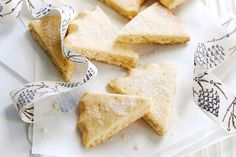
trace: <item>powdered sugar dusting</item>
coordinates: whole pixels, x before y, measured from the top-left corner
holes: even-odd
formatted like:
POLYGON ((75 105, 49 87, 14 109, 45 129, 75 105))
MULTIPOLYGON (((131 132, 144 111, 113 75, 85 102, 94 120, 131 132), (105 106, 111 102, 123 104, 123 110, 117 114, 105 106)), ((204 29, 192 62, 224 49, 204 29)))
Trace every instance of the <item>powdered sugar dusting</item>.
POLYGON ((89 111, 92 113, 90 114, 94 116, 100 125, 103 125, 103 121, 101 119, 101 115, 98 109, 95 108, 89 111))
POLYGON ((120 101, 116 100, 118 101, 113 100, 109 101, 105 106, 105 110, 107 111, 111 111, 120 116, 126 115, 126 110, 130 107, 132 107, 136 105, 137 104, 132 101, 134 100, 130 100, 126 99, 127 100, 118 100, 120 101))
MULTIPOLYGON (((50 35, 50 39, 54 41, 57 40, 58 40, 58 36, 51 35, 52 33, 53 35, 53 30, 54 30, 56 29, 52 26, 56 25, 54 23, 56 22, 54 20, 50 20, 46 22, 45 22, 42 28, 44 28, 42 29, 48 33, 48 35, 50 35)), ((58 29, 58 33, 59 35, 59 31, 58 29)))
POLYGON ((44 23, 43 28, 44 30, 48 32, 52 32, 53 28, 53 22, 51 21, 47 21, 47 23, 44 23))
POLYGON ((167 80, 164 79, 166 78, 160 78, 160 76, 159 74, 159 78, 149 75, 145 75, 143 76, 131 78, 132 81, 130 81, 132 87, 133 87, 134 92, 137 87, 137 91, 139 91, 140 92, 135 94, 138 94, 143 93, 141 94, 149 97, 152 97, 156 95, 162 93, 160 94, 167 95, 165 94, 169 93, 169 89, 166 85, 167 80))

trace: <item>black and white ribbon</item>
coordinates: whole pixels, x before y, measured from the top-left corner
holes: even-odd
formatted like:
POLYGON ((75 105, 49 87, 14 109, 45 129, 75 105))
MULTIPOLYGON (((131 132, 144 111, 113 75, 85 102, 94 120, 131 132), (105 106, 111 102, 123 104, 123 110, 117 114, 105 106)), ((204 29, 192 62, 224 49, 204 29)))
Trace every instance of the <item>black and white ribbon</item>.
POLYGON ((193 98, 195 102, 200 108, 203 111, 212 119, 224 129, 231 133, 236 131, 236 97, 220 79, 214 74, 216 69, 223 65, 226 61, 232 57, 236 51, 236 22, 234 18, 230 18, 222 24, 222 33, 216 37, 212 37, 210 40, 198 43, 195 51, 194 62, 194 68, 193 91, 193 98))
MULTIPOLYGON (((44 81, 37 82, 26 84, 10 92, 10 95, 15 106, 20 116, 23 121, 29 123, 33 123, 34 113, 34 102, 41 99, 45 98, 49 96, 67 92, 75 88, 79 87, 83 84, 90 80, 90 79, 96 75, 97 71, 96 67, 85 57, 77 53, 70 50, 64 46, 63 42, 69 23, 75 16, 75 10, 70 6, 64 6, 59 8, 52 5, 48 4, 41 0, 25 0, 27 6, 30 12, 34 18, 40 18, 47 15, 51 13, 57 14, 61 16, 60 34, 61 40, 61 46, 62 52, 67 59, 79 65, 83 64, 87 65, 87 70, 83 78, 77 82, 69 83, 62 82, 44 81)), ((11 22, 15 20, 19 17, 21 11, 23 0, 0 0, 0 23, 7 23, 11 22)))

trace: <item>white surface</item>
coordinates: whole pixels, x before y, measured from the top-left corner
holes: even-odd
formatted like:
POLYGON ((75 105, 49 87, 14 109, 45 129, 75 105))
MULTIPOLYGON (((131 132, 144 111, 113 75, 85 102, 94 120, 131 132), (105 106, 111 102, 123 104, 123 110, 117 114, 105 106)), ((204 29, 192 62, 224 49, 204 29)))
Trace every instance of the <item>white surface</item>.
MULTIPOLYGON (((127 141, 124 141, 119 134, 113 138, 113 140, 105 142, 95 148, 89 150, 85 150, 76 131, 76 113, 72 112, 60 114, 54 113, 50 105, 50 101, 46 102, 42 101, 35 104, 35 114, 33 144, 33 153, 40 154, 58 156, 58 155, 71 157, 80 155, 83 156, 98 157, 96 156, 110 157, 111 155, 115 157, 122 156, 142 156, 151 154, 155 151, 156 153, 169 146, 184 139, 188 136, 190 136, 205 128, 210 130, 216 126, 198 109, 198 107, 192 103, 191 92, 192 79, 193 65, 193 56, 196 45, 197 42, 206 28, 211 28, 217 25, 204 11, 203 6, 195 1, 189 1, 182 6, 182 9, 175 10, 175 14, 180 17, 191 37, 191 41, 187 44, 183 45, 172 45, 156 46, 148 45, 150 53, 145 55, 140 58, 140 64, 148 63, 152 62, 157 63, 163 60, 172 61, 178 65, 177 86, 176 95, 174 103, 173 121, 168 134, 162 137, 158 137, 143 121, 139 121, 131 125, 125 132, 129 138, 127 141), (44 134, 42 134, 42 127, 47 129, 48 138, 44 138, 44 134), (133 149, 134 145, 138 145, 138 150, 133 149), (205 20, 207 20, 209 24, 205 26, 205 20), (202 9, 201 13, 197 12, 202 9), (201 18, 205 16, 204 20, 201 18)), ((86 91, 106 91, 106 85, 111 79, 121 75, 125 75, 126 70, 115 66, 111 66, 106 64, 98 63, 98 76, 80 89, 78 94, 82 95, 86 91)), ((82 0, 81 1, 77 0, 77 4, 84 2, 77 10, 87 10, 94 7, 94 4, 86 3, 82 0)), ((112 16, 110 17, 117 23, 124 24, 112 16)), ((43 72, 50 73, 49 69, 44 69, 43 72)), ((43 76, 43 74, 38 75, 38 71, 36 71, 37 76, 43 76)), ((71 4, 76 1, 67 1, 71 4)), ((111 12, 105 10, 108 15, 111 12)), ((101 3, 99 6, 103 6, 101 3)))
POLYGON ((0 25, 0 36, 1 50, 0 57, 2 62, 7 65, 14 70, 27 80, 32 81, 34 80, 34 65, 35 59, 34 61, 35 50, 33 46, 35 45, 32 41, 29 32, 27 32, 25 28, 20 21, 17 21, 14 25, 10 26, 4 26, 0 25), (18 33, 20 32, 25 32, 23 33, 18 33), (17 59, 17 63, 16 61, 15 59, 17 59))
POLYGON ((26 131, 26 127, 17 114, 15 109, 12 104, 11 106, 11 101, 8 94, 12 88, 13 88, 20 85, 21 83, 19 80, 15 79, 15 76, 11 74, 0 64, 1 81, 0 90, 0 98, 1 102, 0 109, 0 121, 1 127, 0 132, 0 156, 11 157, 17 156, 22 157, 26 157, 31 155, 29 155, 30 149, 30 145, 27 140, 26 131))
MULTIPOLYGON (((0 93, 0 98, 1 102, 0 113, 1 118, 0 119, 1 125, 2 123, 1 129, 0 142, 1 140, 0 149, 0 156, 10 157, 13 156, 23 157, 30 156, 30 146, 27 141, 26 137, 25 126, 19 119, 13 107, 13 106, 9 104, 11 103, 8 96, 8 92, 14 87, 19 85, 23 80, 19 78, 18 78, 19 80, 16 79, 17 77, 16 75, 10 74, 11 72, 4 69, 6 69, 1 63, 0 65, 0 69, 1 75, 1 79, 4 83, 1 84, 0 93)), ((115 16, 120 19, 124 21, 126 21, 126 20, 122 18, 117 14, 114 12, 109 16, 115 16)), ((211 8, 215 8, 215 4, 219 4, 214 1, 215 3, 208 3, 213 1, 210 0, 209 0, 207 4, 209 6, 214 6, 211 8)), ((27 79, 31 79, 33 78, 30 71, 31 74, 27 74, 24 76, 28 75, 27 79)), ((20 65, 28 63, 29 62, 24 62, 24 60, 23 59, 22 64, 18 64, 20 65)), ((91 0, 91 4, 98 3, 98 2, 93 1, 91 0)), ((30 69, 29 64, 28 64, 24 66, 30 69)), ((232 0, 231 3, 227 3, 231 5, 234 1, 232 0)), ((96 88, 102 88, 103 83, 101 86, 96 88)), ((105 10, 110 10, 107 8, 105 8, 105 10)), ((42 54, 41 52, 37 52, 37 53, 42 54)), ((227 9, 227 12, 229 12, 229 9, 227 9)), ((30 64, 31 67, 34 64, 30 64)), ((107 69, 109 69, 109 66, 107 66, 107 69)), ((19 68, 20 71, 23 68, 19 68)), ((34 58, 33 56, 31 59, 34 58)), ((1 54, 3 53, 2 51, 1 54)), ((108 78, 111 79, 113 78, 108 78)), ((101 80, 96 80, 99 81, 101 80)))

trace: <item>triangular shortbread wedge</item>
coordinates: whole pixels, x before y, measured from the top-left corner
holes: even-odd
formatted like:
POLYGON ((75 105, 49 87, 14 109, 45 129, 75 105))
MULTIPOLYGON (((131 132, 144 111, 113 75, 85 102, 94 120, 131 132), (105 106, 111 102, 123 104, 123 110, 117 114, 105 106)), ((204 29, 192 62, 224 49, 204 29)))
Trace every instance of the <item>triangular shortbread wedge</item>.
POLYGON ((45 51, 45 52, 50 58, 65 81, 70 81, 72 74, 74 70, 74 63, 68 60, 64 57, 62 52, 61 49, 61 41, 59 32, 60 22, 60 17, 58 16, 47 16, 39 20, 34 20, 29 23, 29 29, 35 39, 45 51))
POLYGON ((121 15, 129 19, 131 19, 137 15, 142 5, 145 1, 146 0, 100 0, 109 6, 114 9, 121 15))
POLYGON ((85 147, 87 148, 95 146, 100 143, 107 139, 121 130, 126 127, 133 122, 142 117, 150 111, 150 107, 152 103, 151 99, 146 98, 142 97, 125 95, 116 94, 98 93, 86 93, 80 101, 79 106, 79 117, 77 125, 81 133, 83 142, 85 147))
POLYGON ((158 64, 152 63, 138 67, 138 68, 130 70, 125 78, 118 78, 113 80, 109 82, 109 86, 117 93, 133 95, 143 96, 152 98, 154 108, 148 114, 143 117, 153 128, 159 135, 164 135, 168 128, 171 117, 172 107, 172 103, 174 96, 175 91, 176 75, 176 66, 171 63, 162 62, 164 63, 158 64))
POLYGON ((138 61, 138 54, 132 51, 131 47, 127 45, 115 44, 115 40, 118 34, 117 30, 113 25, 110 20, 102 10, 98 6, 90 12, 84 12, 80 13, 76 19, 70 24, 68 34, 64 41, 66 46, 71 49, 91 59, 93 59, 111 64, 118 65, 127 68, 131 68, 135 67, 138 61))
POLYGON ((117 39, 118 42, 133 43, 149 43, 170 44, 175 44, 186 43, 190 38, 188 34, 186 32, 180 20, 175 16, 166 8, 160 5, 157 2, 152 5, 141 12, 134 18, 121 30, 117 39))
POLYGON ((168 9, 172 9, 176 7, 186 1, 187 0, 159 0, 161 4, 168 8, 168 9))

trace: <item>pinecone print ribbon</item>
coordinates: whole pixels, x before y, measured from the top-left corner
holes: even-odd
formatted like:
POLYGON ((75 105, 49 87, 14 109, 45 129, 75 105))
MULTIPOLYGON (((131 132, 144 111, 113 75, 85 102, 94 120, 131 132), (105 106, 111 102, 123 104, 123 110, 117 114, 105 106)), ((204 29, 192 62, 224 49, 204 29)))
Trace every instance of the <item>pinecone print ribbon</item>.
POLYGON ((2 0, 0 3, 0 23, 7 23, 15 21, 19 16, 21 12, 22 4, 24 1, 27 6, 29 11, 34 18, 40 18, 47 15, 51 13, 57 14, 61 16, 60 34, 61 42, 61 46, 62 52, 65 58, 73 62, 79 66, 83 64, 87 66, 87 70, 82 79, 76 82, 68 83, 62 82, 44 81, 31 83, 23 85, 15 90, 11 91, 10 95, 14 105, 20 116, 23 121, 29 123, 33 123, 34 113, 34 102, 52 95, 63 93, 79 87, 83 84, 90 80, 90 79, 96 75, 97 71, 96 67, 85 57, 77 53, 70 50, 64 46, 63 41, 70 21, 74 18, 75 14, 75 10, 70 6, 64 6, 59 8, 50 4, 45 3, 43 0, 2 0))
POLYGON ((200 107, 205 110, 209 112, 217 117, 218 117, 219 113, 219 108, 220 98, 217 92, 218 91, 216 91, 212 88, 210 89, 202 89, 199 91, 198 98, 199 107, 200 107))
MULTIPOLYGON (((207 41, 199 42, 196 47, 194 59, 194 67, 193 90, 193 98, 195 102, 203 112, 207 114, 210 118, 218 124, 225 130, 231 133, 236 131, 236 113, 235 111, 236 99, 234 95, 220 79, 214 74, 214 70, 221 67, 229 58, 233 56, 236 50, 236 22, 232 17, 224 22, 217 37, 214 37, 207 41)), ((216 30, 219 31, 218 27, 216 30)))

